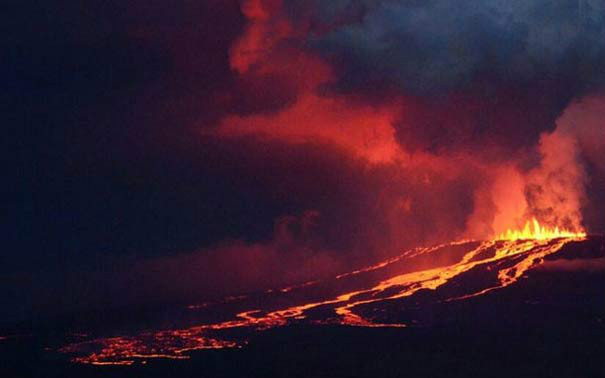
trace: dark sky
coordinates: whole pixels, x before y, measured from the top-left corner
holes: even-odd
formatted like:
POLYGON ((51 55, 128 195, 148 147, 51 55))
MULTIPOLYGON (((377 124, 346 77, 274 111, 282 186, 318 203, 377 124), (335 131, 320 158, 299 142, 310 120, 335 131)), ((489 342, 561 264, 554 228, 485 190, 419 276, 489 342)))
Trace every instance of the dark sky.
POLYGON ((389 256, 407 247, 467 237, 487 237, 535 216, 548 225, 605 233, 605 219, 600 208, 605 200, 605 133, 600 117, 605 108, 605 6, 602 1, 474 1, 464 4, 444 0, 240 1, 92 1, 85 2, 20 2, 2 15, 0 68, 5 135, 1 152, 8 178, 4 182, 4 245, 0 263, 2 323, 82 309, 206 297, 320 278, 389 256))

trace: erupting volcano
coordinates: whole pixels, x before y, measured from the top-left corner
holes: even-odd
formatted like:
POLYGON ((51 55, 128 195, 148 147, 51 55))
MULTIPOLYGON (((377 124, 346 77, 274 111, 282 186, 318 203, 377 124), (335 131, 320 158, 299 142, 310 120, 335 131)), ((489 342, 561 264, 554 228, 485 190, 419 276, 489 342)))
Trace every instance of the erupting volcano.
POLYGON ((228 299, 215 303, 188 306, 189 310, 196 312, 202 318, 210 312, 219 312, 231 320, 206 323, 187 328, 144 332, 139 334, 95 339, 73 343, 58 350, 72 356, 73 362, 98 365, 128 365, 146 362, 153 358, 176 359, 188 359, 191 351, 203 349, 246 348, 253 338, 253 334, 273 328, 297 324, 304 324, 316 326, 336 325, 362 327, 424 327, 424 319, 414 319, 415 309, 408 314, 404 310, 392 311, 393 306, 437 306, 447 309, 453 301, 463 303, 479 296, 498 295, 493 292, 515 285, 523 286, 523 281, 546 261, 571 257, 575 249, 598 247, 597 257, 603 255, 603 238, 588 238, 585 233, 542 227, 534 218, 522 230, 510 231, 490 241, 461 241, 430 247, 412 249, 386 261, 351 272, 340 274, 329 280, 308 282, 297 286, 269 290, 265 293, 228 299))
POLYGON ((207 0, 93 1, 83 2, 21 2, 4 13, 0 70, 7 141, 2 149, 5 174, 0 285, 0 377, 328 377, 605 377, 605 211, 605 69, 605 2, 601 0, 207 0))
MULTIPOLYGON (((39 348, 40 342, 45 343, 42 363, 44 376, 66 373, 112 375, 134 374, 148 376, 176 371, 184 375, 194 372, 195 376, 258 376, 296 372, 291 368, 271 369, 273 358, 296 362, 307 348, 318 348, 319 354, 302 359, 316 366, 324 366, 327 355, 346 359, 359 354, 371 369, 351 370, 348 364, 330 364, 334 375, 365 376, 371 372, 401 375, 451 376, 438 366, 429 368, 418 362, 427 356, 426 348, 443 357, 457 350, 475 354, 492 364, 478 371, 489 376, 507 376, 512 372, 499 364, 518 357, 518 353, 533 353, 546 342, 555 350, 569 351, 578 343, 591 345, 596 349, 572 354, 585 363, 585 371, 600 375, 599 354, 603 346, 600 334, 604 329, 605 306, 591 301, 604 293, 602 282, 605 269, 605 239, 600 236, 589 236, 583 231, 544 227, 534 217, 520 230, 510 230, 490 240, 467 240, 409 249, 398 255, 372 265, 323 279, 164 310, 155 310, 152 319, 145 315, 144 327, 99 327, 98 321, 87 321, 59 336, 53 331, 32 344, 27 336, 9 336, 0 341, 0 346, 39 348), (392 370, 392 360, 381 369, 373 365, 394 351, 398 359, 405 361, 405 368, 392 370), (350 343, 352 338, 363 341, 362 346, 344 347, 340 343, 350 343), (573 332, 557 333, 563 321, 573 332), (171 317, 171 327, 163 328, 165 316, 171 317), (527 345, 510 349, 519 338, 527 345), (537 341, 528 334, 546 332, 537 341), (280 352, 285 342, 294 344, 280 352), (497 340, 498 346, 491 345, 489 340, 497 340), (130 370, 111 370, 121 366, 130 370)), ((555 371, 575 372, 575 365, 555 364, 554 370, 534 361, 527 369, 532 375, 551 376, 555 371)), ((552 352, 548 349, 537 353, 551 363, 552 352)))

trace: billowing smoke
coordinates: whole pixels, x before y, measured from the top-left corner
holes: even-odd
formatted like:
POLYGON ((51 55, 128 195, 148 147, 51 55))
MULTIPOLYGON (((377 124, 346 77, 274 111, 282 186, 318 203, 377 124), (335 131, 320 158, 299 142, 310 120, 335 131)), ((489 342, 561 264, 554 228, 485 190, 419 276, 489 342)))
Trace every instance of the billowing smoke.
POLYGON ((561 226, 567 229, 578 230, 583 229, 582 224, 581 208, 585 199, 584 187, 586 178, 580 159, 577 142, 573 136, 567 135, 557 128, 553 133, 543 135, 540 141, 539 149, 542 157, 540 165, 528 173, 528 180, 526 191, 529 212, 538 219, 542 219, 546 224, 561 226))
MULTIPOLYGON (((605 233, 605 131, 601 117, 605 112, 605 3, 601 0, 475 0, 464 2, 444 0, 246 0, 186 2, 160 0, 152 2, 94 2, 99 6, 83 22, 80 6, 61 7, 57 34, 28 30, 28 42, 14 45, 20 53, 9 59, 7 82, 21 92, 8 103, 20 112, 15 121, 24 140, 33 124, 44 128, 31 149, 27 143, 12 143, 17 150, 7 150, 18 179, 9 202, 15 214, 7 232, 11 254, 4 266, 38 279, 29 298, 40 307, 94 301, 102 292, 108 303, 126 298, 126 302, 198 297, 259 289, 321 278, 395 255, 405 248, 467 238, 487 238, 506 229, 520 226, 531 216, 548 225, 605 233), (89 270, 74 277, 72 263, 89 270), (35 158, 25 160, 25 150, 34 152, 35 158)), ((48 26, 54 7, 32 12, 12 22, 15 28, 35 25, 32 16, 48 26)), ((16 278, 9 278, 9 298, 24 298, 16 278)), ((23 304, 23 312, 35 305, 23 304)))
MULTIPOLYGON (((444 166, 446 161, 473 166, 478 177, 473 190, 472 211, 460 214, 460 223, 466 225, 466 236, 479 238, 488 237, 507 228, 517 227, 533 216, 548 225, 574 229, 584 229, 583 217, 594 183, 592 169, 586 165, 598 149, 580 141, 581 129, 599 130, 599 126, 575 126, 564 120, 563 110, 603 90, 605 74, 601 67, 605 57, 605 5, 599 1, 534 1, 530 2, 478 1, 462 5, 446 1, 341 1, 335 2, 286 0, 274 1, 251 0, 244 2, 243 10, 249 21, 247 31, 231 49, 231 65, 241 76, 250 77, 276 72, 296 84, 298 94, 295 100, 275 113, 224 117, 217 131, 221 136, 260 135, 293 143, 318 140, 339 145, 372 162, 398 166, 444 166)), ((464 178, 456 167, 449 174, 461 182, 464 178)), ((598 220, 593 220, 590 226, 599 229, 598 220)))
MULTIPOLYGON (((550 133, 546 132, 541 135, 540 140, 535 149, 537 163, 532 163, 528 169, 523 169, 521 160, 495 169, 489 185, 477 191, 475 213, 469 219, 469 232, 471 236, 479 237, 488 232, 498 234, 508 229, 520 229, 528 219, 535 218, 548 225, 573 230, 581 230, 585 228, 582 212, 588 201, 586 190, 589 176, 586 170, 586 159, 580 146, 579 129, 573 127, 566 121, 568 113, 581 104, 573 103, 558 121, 556 129, 550 133)), ((599 111, 593 108, 590 112, 599 111)), ((594 101, 588 98, 588 102, 594 101)))

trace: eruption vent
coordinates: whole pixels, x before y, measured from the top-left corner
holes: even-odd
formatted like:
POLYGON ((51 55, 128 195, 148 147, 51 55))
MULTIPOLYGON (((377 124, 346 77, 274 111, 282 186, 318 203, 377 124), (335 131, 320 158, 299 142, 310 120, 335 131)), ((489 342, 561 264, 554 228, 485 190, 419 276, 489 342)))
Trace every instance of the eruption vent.
POLYGON ((498 240, 509 240, 513 241, 520 240, 544 240, 558 238, 584 238, 587 234, 583 231, 575 232, 567 229, 551 228, 540 225, 536 218, 532 218, 532 220, 526 222, 524 228, 521 230, 513 230, 509 229, 495 238, 498 240))

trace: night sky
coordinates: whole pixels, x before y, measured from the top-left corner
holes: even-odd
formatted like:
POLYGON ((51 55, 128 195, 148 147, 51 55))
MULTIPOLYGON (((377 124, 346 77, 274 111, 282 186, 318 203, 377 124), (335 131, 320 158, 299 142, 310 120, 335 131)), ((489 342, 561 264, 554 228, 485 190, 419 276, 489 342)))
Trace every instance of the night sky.
POLYGON ((3 245, 0 264, 0 323, 5 324, 82 310, 208 298, 327 277, 393 255, 405 248, 467 238, 488 238, 533 216, 548 225, 605 233, 605 169, 605 5, 602 0, 510 1, 383 0, 117 1, 92 0, 85 2, 20 2, 2 15, 0 74, 3 130, 2 162, 8 174, 3 182, 3 245))

